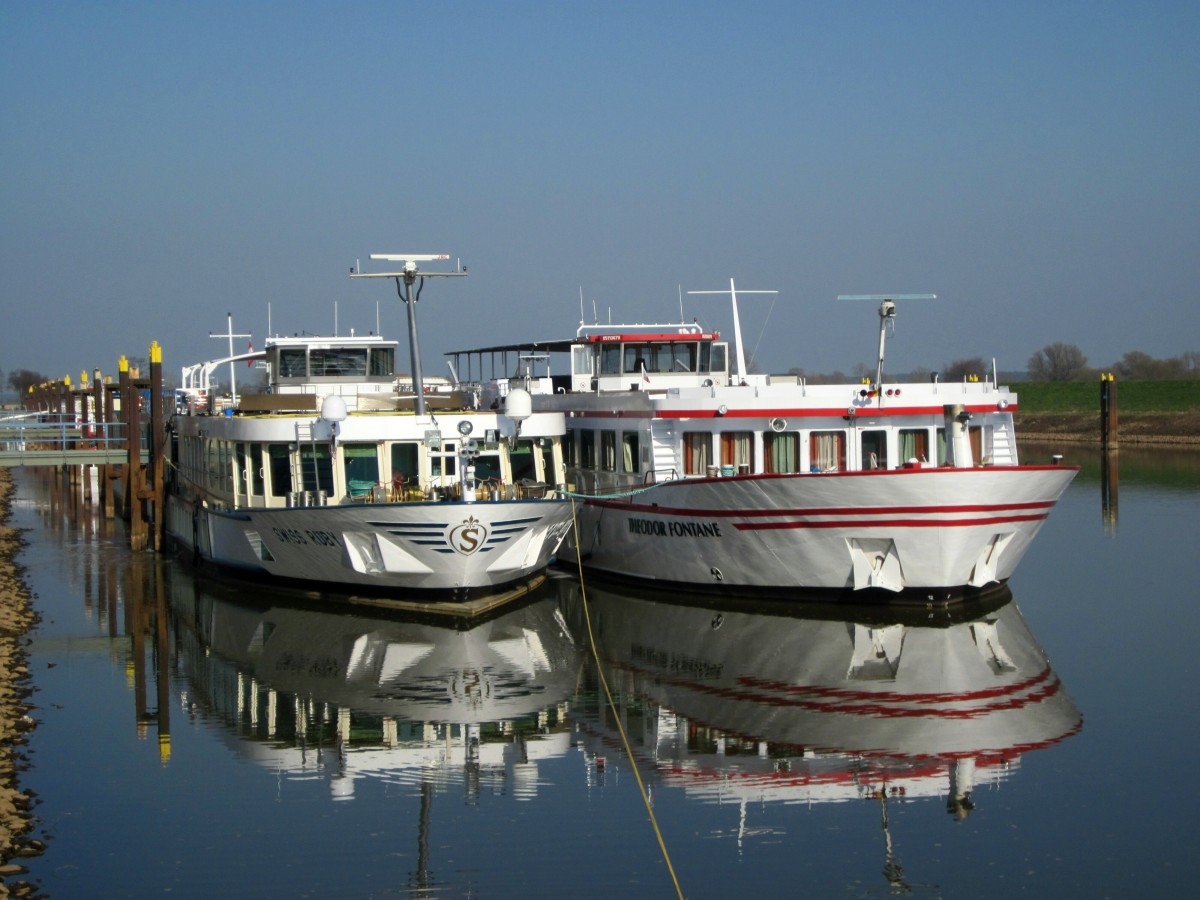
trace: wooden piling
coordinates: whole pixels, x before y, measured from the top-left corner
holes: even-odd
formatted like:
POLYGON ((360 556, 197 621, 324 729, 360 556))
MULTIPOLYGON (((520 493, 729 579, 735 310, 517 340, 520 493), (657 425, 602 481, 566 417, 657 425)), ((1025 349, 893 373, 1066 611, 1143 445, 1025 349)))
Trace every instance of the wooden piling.
POLYGON ((1115 451, 1119 446, 1118 409, 1118 400, 1117 385, 1111 372, 1101 375, 1100 413, 1101 441, 1104 451, 1115 451))
POLYGON ((163 399, 162 350, 158 342, 154 341, 149 348, 150 362, 151 421, 150 436, 150 487, 153 528, 153 548, 160 553, 165 549, 165 524, 164 495, 165 460, 164 456, 165 442, 163 399))

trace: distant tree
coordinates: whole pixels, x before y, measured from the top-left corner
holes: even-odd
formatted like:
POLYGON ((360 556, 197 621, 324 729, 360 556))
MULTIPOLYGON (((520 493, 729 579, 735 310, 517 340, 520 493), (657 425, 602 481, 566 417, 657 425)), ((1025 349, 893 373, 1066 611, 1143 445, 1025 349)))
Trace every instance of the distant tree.
POLYGON ((1046 346, 1032 355, 1028 362, 1028 369, 1031 379, 1036 381, 1065 382, 1075 380, 1087 369, 1087 359, 1078 346, 1061 342, 1056 342, 1046 346))
POLYGON ((1123 378, 1131 380, 1166 380, 1181 379, 1189 377, 1186 363, 1184 357, 1179 357, 1162 360, 1140 351, 1132 351, 1125 354, 1115 366, 1117 373, 1123 378))
POLYGON ((19 369, 8 372, 7 383, 11 389, 20 395, 26 395, 30 386, 37 385, 50 380, 47 376, 37 372, 25 369, 19 369))
POLYGON ((945 382, 960 381, 969 376, 974 375, 982 377, 988 369, 988 364, 981 358, 977 358, 955 360, 944 366, 939 379, 945 382))
POLYGON ((907 380, 911 382, 930 382, 933 371, 927 367, 920 366, 912 369, 908 374, 907 380))

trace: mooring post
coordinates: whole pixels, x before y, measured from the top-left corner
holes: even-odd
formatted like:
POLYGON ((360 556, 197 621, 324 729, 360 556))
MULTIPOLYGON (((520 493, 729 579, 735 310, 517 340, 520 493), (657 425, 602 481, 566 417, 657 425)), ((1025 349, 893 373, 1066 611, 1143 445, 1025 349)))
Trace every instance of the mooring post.
POLYGON ((164 452, 165 434, 163 426, 163 402, 162 349, 156 340, 149 347, 150 367, 151 417, 150 438, 150 451, 153 535, 153 548, 159 552, 163 551, 165 536, 164 485, 165 467, 164 452))
POLYGON ((141 395, 138 383, 140 373, 138 369, 130 368, 129 375, 130 394, 129 399, 129 455, 130 527, 131 550, 145 550, 148 543, 148 533, 144 510, 145 490, 145 471, 141 462, 142 437, 141 412, 141 395))
POLYGON ((1118 449, 1119 445, 1118 412, 1118 401, 1117 386, 1112 373, 1101 374, 1100 412, 1101 440, 1103 449, 1107 451, 1114 451, 1118 449))

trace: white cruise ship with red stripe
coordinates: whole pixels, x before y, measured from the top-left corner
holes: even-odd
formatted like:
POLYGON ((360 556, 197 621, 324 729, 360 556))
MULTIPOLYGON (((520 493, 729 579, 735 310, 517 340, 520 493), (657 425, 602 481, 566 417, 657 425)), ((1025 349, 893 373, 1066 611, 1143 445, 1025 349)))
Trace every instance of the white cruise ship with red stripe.
POLYGON ((1007 581, 1078 468, 1073 466, 1020 464, 1014 431, 1017 396, 992 373, 956 381, 892 382, 884 373, 884 342, 898 302, 930 295, 864 295, 880 305, 879 359, 875 377, 856 384, 808 384, 803 377, 749 373, 740 344, 736 289, 731 279, 734 346, 696 324, 582 326, 572 340, 510 344, 448 354, 460 375, 482 392, 482 404, 500 403, 513 388, 530 391, 535 409, 565 413, 568 489, 581 499, 576 532, 562 545, 560 561, 578 556, 588 570, 643 581, 730 592, 830 592, 839 597, 942 602, 992 588, 1007 581), (553 375, 555 354, 567 354, 570 374, 553 375))

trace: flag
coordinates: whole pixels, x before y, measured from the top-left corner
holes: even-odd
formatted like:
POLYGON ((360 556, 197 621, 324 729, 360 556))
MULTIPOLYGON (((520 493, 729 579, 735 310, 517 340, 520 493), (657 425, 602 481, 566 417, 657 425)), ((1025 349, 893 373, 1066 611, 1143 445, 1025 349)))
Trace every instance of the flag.
MULTIPOLYGON (((248 340, 248 353, 253 353, 252 340, 248 340)), ((253 363, 253 359, 247 359, 247 367, 252 367, 253 363)))
POLYGON ((643 385, 650 385, 650 380, 644 362, 641 364, 642 380, 643 385))

